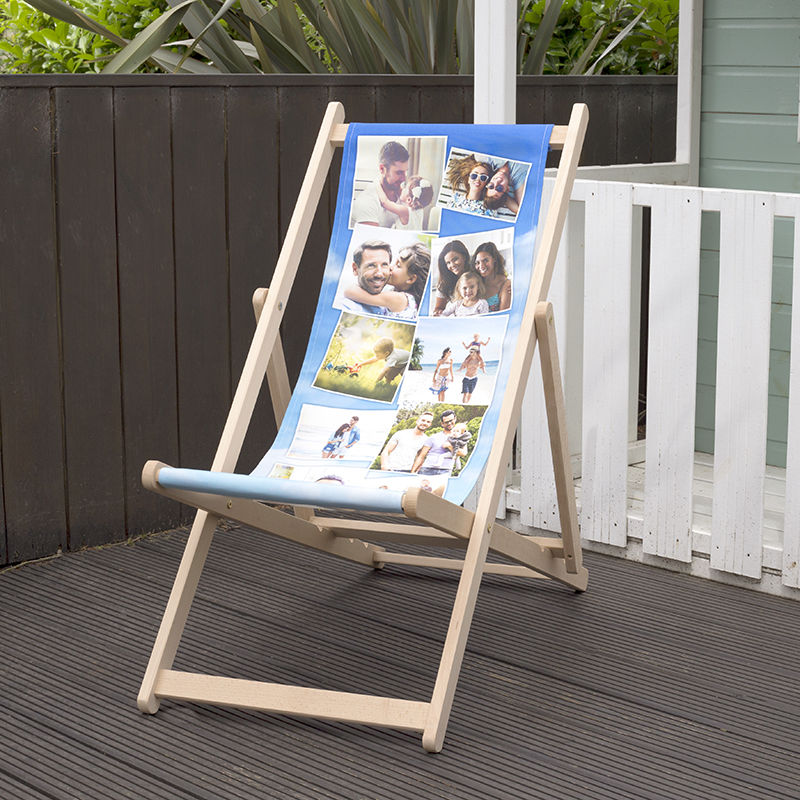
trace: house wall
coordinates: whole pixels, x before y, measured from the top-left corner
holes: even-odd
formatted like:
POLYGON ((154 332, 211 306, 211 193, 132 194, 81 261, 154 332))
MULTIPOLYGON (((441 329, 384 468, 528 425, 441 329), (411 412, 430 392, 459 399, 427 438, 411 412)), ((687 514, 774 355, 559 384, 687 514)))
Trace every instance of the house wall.
MULTIPOLYGON (((700 186, 800 193, 800 144, 798 140, 798 76, 800 65, 800 3, 794 0, 704 0, 700 148, 700 186)), ((777 466, 785 466, 788 399, 793 227, 789 222, 776 222, 771 327, 767 462, 777 466)), ((703 228, 698 368, 696 448, 702 452, 713 452, 716 351, 716 304, 719 268, 719 227, 717 214, 707 214, 703 228)))

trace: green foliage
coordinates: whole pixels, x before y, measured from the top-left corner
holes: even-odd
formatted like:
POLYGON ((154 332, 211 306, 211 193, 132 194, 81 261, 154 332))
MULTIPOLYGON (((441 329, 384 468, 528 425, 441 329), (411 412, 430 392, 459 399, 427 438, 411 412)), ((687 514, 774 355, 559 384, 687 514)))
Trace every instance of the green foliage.
MULTIPOLYGON (((119 50, 119 46, 100 34, 80 28, 46 14, 21 0, 10 0, 0 5, 0 73, 62 73, 99 72, 107 61, 119 50)), ((160 16, 167 7, 166 0, 70 0, 72 6, 123 39, 130 39, 160 16)), ((143 71, 154 71, 151 66, 143 71)))
MULTIPOLYGON (((641 18, 620 44, 604 57, 599 65, 593 69, 594 74, 669 74, 676 73, 677 63, 679 0, 564 0, 555 31, 546 55, 543 70, 544 74, 584 74, 603 53, 610 41, 641 14, 641 18)), ((545 0, 538 0, 526 12, 521 26, 524 32, 530 26, 534 31, 541 23, 545 7, 545 0)))
POLYGON ((415 337, 409 363, 409 370, 422 370, 422 358, 424 354, 424 345, 419 337, 415 337))
MULTIPOLYGON (((182 10, 165 11, 179 0, 11 0, 0 9, 0 70, 15 72, 138 71, 142 69, 193 72, 388 73, 411 74, 473 72, 474 0, 235 0, 185 0, 182 10)), ((678 0, 549 0, 520 0, 517 61, 520 74, 605 72, 614 74, 673 73, 677 66, 678 0)))

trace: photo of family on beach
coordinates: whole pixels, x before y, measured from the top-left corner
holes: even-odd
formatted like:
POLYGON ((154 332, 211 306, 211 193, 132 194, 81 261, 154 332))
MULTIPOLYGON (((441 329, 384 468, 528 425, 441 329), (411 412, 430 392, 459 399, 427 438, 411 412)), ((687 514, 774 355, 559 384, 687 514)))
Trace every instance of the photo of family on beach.
POLYGON ((437 206, 474 215, 491 217, 514 223, 522 202, 530 163, 515 161, 498 156, 472 152, 458 148, 451 148, 448 156, 444 177, 437 200, 437 206))
POLYGON ((357 225, 353 232, 333 303, 334 308, 358 314, 367 314, 398 319, 413 320, 417 318, 428 281, 431 259, 430 243, 435 237, 425 234, 357 225))
POLYGON ((441 402, 488 405, 493 397, 507 323, 506 315, 484 317, 479 320, 469 319, 420 318, 415 335, 415 361, 405 376, 399 399, 400 404, 414 404, 434 400, 441 402))
POLYGON ((428 313, 433 316, 456 317, 472 317, 509 309, 511 305, 514 233, 512 226, 495 230, 450 237, 442 237, 433 239, 431 257, 431 287, 429 309, 428 313))
POLYGON ((365 317, 345 312, 340 317, 312 386, 320 389, 386 403, 393 401, 410 361, 414 342, 414 325, 379 317, 365 317))
POLYGON ((372 464, 372 470, 384 472, 406 472, 430 477, 443 478, 456 477, 466 465, 477 441, 487 405, 454 405, 435 403, 422 403, 413 405, 401 405, 395 421, 378 456, 372 464))
POLYGON ((358 136, 349 228, 361 224, 402 230, 435 232, 439 230, 441 212, 434 204, 435 196, 441 183, 446 143, 445 137, 404 137, 358 136))

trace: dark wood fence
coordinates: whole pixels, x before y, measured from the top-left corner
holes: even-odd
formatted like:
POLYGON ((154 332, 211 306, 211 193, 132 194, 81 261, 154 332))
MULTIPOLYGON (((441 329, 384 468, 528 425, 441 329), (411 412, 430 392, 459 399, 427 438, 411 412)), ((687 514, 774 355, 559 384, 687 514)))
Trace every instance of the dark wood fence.
MULTIPOLYGON (((350 121, 469 122, 472 111, 472 80, 458 77, 338 76, 227 76, 207 78, 176 76, 0 76, 0 515, 0 565, 116 540, 186 521, 178 506, 142 490, 138 477, 144 461, 152 457, 191 468, 209 466, 254 327, 250 298, 254 289, 268 284, 326 102, 343 101, 350 121)), ((582 162, 590 165, 673 160, 677 85, 672 78, 600 78, 519 79, 518 121, 566 123, 572 102, 587 101, 592 119, 582 162)), ((282 332, 291 376, 298 373, 324 264, 335 193, 335 177, 323 196, 282 332)), ((275 430, 265 389, 238 468, 249 470, 271 441, 275 430)))

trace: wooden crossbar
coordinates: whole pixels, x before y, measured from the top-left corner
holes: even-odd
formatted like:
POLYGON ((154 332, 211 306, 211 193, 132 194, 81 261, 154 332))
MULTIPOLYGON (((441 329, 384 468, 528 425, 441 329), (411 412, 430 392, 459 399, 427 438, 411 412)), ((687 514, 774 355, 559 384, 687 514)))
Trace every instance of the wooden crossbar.
POLYGON ((163 670, 158 673, 154 692, 158 697, 263 711, 380 726, 415 731, 423 731, 429 703, 377 696, 335 691, 169 670, 163 670))
POLYGON ((329 531, 320 528, 315 522, 293 515, 251 499, 226 497, 214 494, 162 487, 157 480, 159 469, 166 465, 150 460, 144 467, 142 481, 144 486, 161 495, 170 497, 182 503, 205 511, 217 517, 224 517, 295 542, 309 548, 319 550, 346 560, 369 566, 375 566, 375 557, 381 550, 376 546, 359 541, 337 537, 329 531))
MULTIPOLYGON (((380 557, 380 564, 394 564, 459 570, 463 568, 464 560, 444 557, 433 557, 421 555, 401 553, 384 552, 380 557)), ((549 580, 547 576, 520 565, 507 564, 487 563, 484 568, 483 573, 518 577, 535 578, 549 580)))
MULTIPOLYGON (((563 148, 567 138, 568 126, 559 126, 557 125, 553 127, 549 144, 551 148, 557 150, 563 148)), ((330 143, 335 146, 343 146, 346 139, 347 131, 349 126, 345 123, 334 125, 330 138, 330 143)))

